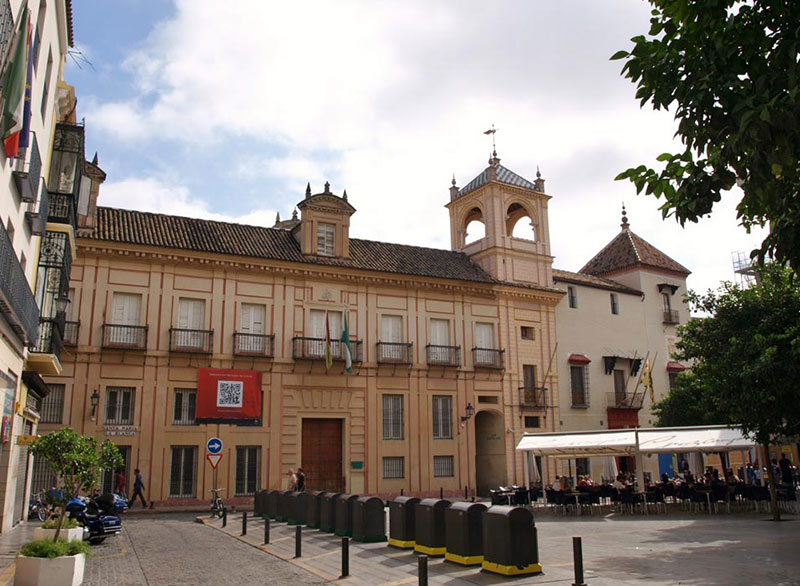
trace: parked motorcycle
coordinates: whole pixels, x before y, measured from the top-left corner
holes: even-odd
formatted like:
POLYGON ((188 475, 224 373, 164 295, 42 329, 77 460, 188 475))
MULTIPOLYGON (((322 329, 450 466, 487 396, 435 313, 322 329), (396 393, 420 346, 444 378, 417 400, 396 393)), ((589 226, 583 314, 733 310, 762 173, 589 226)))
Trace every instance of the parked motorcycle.
POLYGON ((121 530, 121 520, 117 513, 118 501, 110 494, 105 494, 95 498, 91 497, 77 497, 70 500, 65 507, 69 517, 76 519, 78 523, 84 527, 84 539, 93 544, 101 543, 109 536, 118 534, 121 530))

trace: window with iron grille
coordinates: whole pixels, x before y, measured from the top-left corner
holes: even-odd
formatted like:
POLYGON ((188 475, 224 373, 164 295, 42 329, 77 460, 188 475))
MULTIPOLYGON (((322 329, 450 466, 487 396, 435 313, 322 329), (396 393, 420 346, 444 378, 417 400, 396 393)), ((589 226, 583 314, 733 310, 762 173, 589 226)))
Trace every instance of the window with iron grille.
POLYGON ((106 413, 105 424, 129 425, 133 424, 135 388, 123 387, 107 387, 106 396, 106 413))
POLYGON ((236 467, 235 494, 241 496, 254 494, 260 486, 260 478, 261 446, 236 446, 236 467))
POLYGON ((611 313, 615 315, 619 314, 618 295, 615 293, 611 293, 610 295, 611 313))
POLYGON ((443 396, 433 395, 432 400, 433 439, 452 439, 452 397, 448 395, 443 396))
POLYGON ((570 365, 570 376, 571 392, 572 406, 577 407, 583 407, 588 406, 588 370, 585 365, 570 365))
POLYGON ((196 397, 197 391, 194 389, 181 389, 175 388, 174 393, 173 425, 196 425, 196 397))
POLYGON ((433 461, 434 473, 434 477, 454 477, 454 456, 434 456, 433 461))
POLYGON ((49 394, 43 399, 42 404, 40 423, 62 423, 64 400, 65 385, 49 383, 48 386, 50 390, 49 394))
POLYGON ((404 478, 404 457, 383 457, 383 479, 400 479, 404 478))
POLYGON ((568 286, 567 290, 568 294, 568 300, 569 308, 578 308, 577 296, 577 292, 576 287, 572 286, 568 286))
POLYGON ((540 420, 539 416, 524 416, 524 424, 525 428, 540 428, 540 420))
POLYGON ((404 435, 403 398, 403 395, 395 394, 383 394, 383 440, 404 440, 404 435))
POLYGON ((196 487, 197 446, 171 446, 170 483, 169 498, 191 498, 195 497, 196 487))

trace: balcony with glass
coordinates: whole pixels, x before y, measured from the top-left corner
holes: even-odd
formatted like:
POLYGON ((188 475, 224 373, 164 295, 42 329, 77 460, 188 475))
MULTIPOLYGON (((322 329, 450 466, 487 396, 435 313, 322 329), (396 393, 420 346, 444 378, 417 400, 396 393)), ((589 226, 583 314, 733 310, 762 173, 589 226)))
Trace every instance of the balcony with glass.
POLYGON ((76 230, 76 209, 80 186, 81 174, 84 158, 84 130, 83 126, 60 123, 56 125, 53 141, 53 148, 48 185, 50 205, 48 222, 71 225, 76 230))

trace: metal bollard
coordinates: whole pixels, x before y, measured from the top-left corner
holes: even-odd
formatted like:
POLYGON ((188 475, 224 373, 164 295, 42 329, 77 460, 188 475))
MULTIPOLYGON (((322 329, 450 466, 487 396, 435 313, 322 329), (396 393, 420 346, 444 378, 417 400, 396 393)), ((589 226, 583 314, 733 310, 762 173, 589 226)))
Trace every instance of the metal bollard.
POLYGON ((571 586, 586 586, 584 579, 581 537, 573 537, 573 548, 574 568, 575 580, 571 586))
POLYGON ((418 559, 418 582, 419 586, 428 586, 428 564, 427 566, 428 556, 426 555, 420 555, 418 559))
POLYGON ((243 512, 242 523, 242 531, 241 536, 245 536, 247 532, 247 512, 243 512))
POLYGON ((227 524, 227 508, 223 508, 222 513, 222 527, 225 528, 227 524))
POLYGON ((297 524, 295 534, 295 558, 301 558, 301 544, 302 540, 301 536, 302 532, 302 527, 297 524))
POLYGON ((404 490, 402 487, 400 490, 400 496, 403 496, 404 494, 404 490))
POLYGON ((468 498, 468 488, 466 485, 464 488, 464 500, 466 501, 468 498))
POLYGON ((443 499, 443 487, 440 487, 440 499, 443 499))
POLYGON ((270 536, 270 519, 267 517, 265 517, 264 538, 264 545, 269 544, 270 536))
POLYGON ((345 578, 349 576, 349 537, 342 537, 341 572, 340 578, 345 578))

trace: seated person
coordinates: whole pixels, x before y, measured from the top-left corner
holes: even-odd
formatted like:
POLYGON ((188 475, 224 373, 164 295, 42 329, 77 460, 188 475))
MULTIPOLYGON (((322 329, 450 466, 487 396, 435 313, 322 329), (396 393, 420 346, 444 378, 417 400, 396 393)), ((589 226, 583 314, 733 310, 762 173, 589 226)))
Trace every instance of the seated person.
POLYGON ((592 481, 587 477, 589 476, 581 475, 580 475, 578 479, 578 487, 590 487, 593 485, 592 481))
POLYGON ((612 483, 612 487, 619 489, 617 490, 622 490, 626 488, 627 487, 624 481, 624 476, 620 473, 616 478, 614 482, 612 483))

